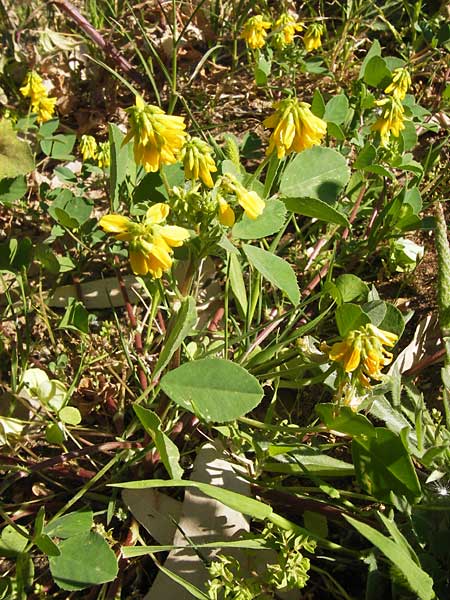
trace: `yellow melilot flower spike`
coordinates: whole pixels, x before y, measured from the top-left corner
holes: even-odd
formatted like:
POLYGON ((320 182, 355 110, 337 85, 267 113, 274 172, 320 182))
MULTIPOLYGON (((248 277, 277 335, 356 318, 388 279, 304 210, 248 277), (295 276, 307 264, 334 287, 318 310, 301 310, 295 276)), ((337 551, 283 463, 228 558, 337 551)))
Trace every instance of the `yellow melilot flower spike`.
POLYGON ((123 144, 134 139, 134 155, 136 163, 143 166, 146 172, 157 172, 163 164, 176 164, 186 136, 184 118, 180 116, 167 115, 163 110, 156 106, 146 104, 141 96, 137 95, 135 106, 128 109, 130 129, 125 138, 123 144))
POLYGON ((91 159, 95 160, 97 158, 98 150, 98 146, 96 140, 93 136, 89 135, 82 135, 80 140, 79 147, 84 162, 85 161, 91 159))
POLYGON ((200 138, 188 136, 181 152, 181 159, 183 163, 186 178, 195 181, 199 179, 208 187, 212 188, 214 185, 211 175, 212 172, 216 172, 217 168, 211 155, 213 150, 210 145, 200 138))
POLYGON ((311 23, 308 27, 303 39, 306 51, 310 52, 317 49, 321 47, 322 43, 321 38, 324 32, 324 25, 321 23, 311 23))
POLYGON ((400 137, 400 133, 405 127, 404 123, 405 119, 403 106, 399 100, 392 96, 391 96, 375 102, 376 105, 382 107, 382 114, 372 126, 372 130, 380 133, 381 146, 386 146, 388 145, 391 133, 396 138, 400 137))
POLYGON ((368 378, 378 379, 382 378, 381 369, 392 361, 392 354, 385 349, 384 346, 393 347, 398 340, 398 336, 390 332, 382 330, 372 324, 368 324, 350 332, 341 342, 335 343, 332 347, 327 349, 328 354, 330 359, 341 364, 345 372, 349 373, 356 372, 360 382, 366 387, 371 384, 368 378))
POLYGON ((247 46, 252 49, 261 49, 265 44, 267 34, 266 30, 271 28, 271 22, 264 19, 263 15, 259 15, 249 18, 244 24, 241 36, 246 42, 247 46))
POLYGON ((299 152, 315 145, 319 145, 326 133, 327 128, 326 122, 314 115, 310 110, 310 105, 304 102, 300 102, 295 98, 287 98, 275 104, 275 113, 266 118, 262 123, 265 127, 274 129, 269 140, 269 144, 266 154, 270 155, 276 150, 278 158, 282 158, 292 152, 299 152))
POLYGON ((155 278, 160 278, 164 272, 171 268, 173 261, 173 248, 180 246, 189 238, 189 232, 181 227, 163 224, 171 210, 166 203, 157 203, 149 208, 143 223, 136 223, 127 217, 114 214, 105 215, 98 223, 107 233, 113 233, 118 240, 130 242, 129 251, 130 264, 134 273, 140 275, 150 274, 155 278))
POLYGON ((393 70, 393 76, 392 81, 384 90, 386 94, 392 94, 393 97, 400 101, 404 99, 408 90, 412 83, 410 74, 408 70, 404 67, 400 67, 393 70))
POLYGON ((295 33, 303 30, 304 24, 300 22, 297 22, 294 16, 284 12, 275 22, 274 27, 275 31, 274 38, 274 45, 278 48, 282 49, 294 42, 295 33))

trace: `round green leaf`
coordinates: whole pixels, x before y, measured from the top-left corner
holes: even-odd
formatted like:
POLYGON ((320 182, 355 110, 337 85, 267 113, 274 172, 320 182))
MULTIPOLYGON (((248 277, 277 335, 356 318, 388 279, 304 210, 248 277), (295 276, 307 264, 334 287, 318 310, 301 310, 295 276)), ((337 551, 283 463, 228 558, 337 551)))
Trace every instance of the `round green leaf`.
POLYGON ((59 411, 58 415, 62 422, 69 425, 78 425, 81 421, 81 415, 79 410, 75 407, 70 406, 66 406, 59 411))
POLYGON ((66 590, 77 590, 111 581, 117 576, 118 568, 116 556, 102 536, 94 532, 78 534, 63 541, 58 545, 60 556, 49 556, 50 570, 55 581, 60 588, 66 590))
POLYGON ((243 367, 226 360, 214 358, 208 358, 184 364, 168 373, 161 380, 161 388, 173 402, 185 409, 196 414, 200 418, 207 422, 225 422, 234 420, 247 413, 259 404, 263 396, 263 391, 256 378, 248 373, 243 367))
POLYGON ((330 148, 315 146, 300 153, 289 164, 285 170, 281 179, 280 186, 281 193, 290 198, 311 198, 327 202, 335 202, 340 192, 349 180, 350 172, 345 158, 338 152, 330 148))

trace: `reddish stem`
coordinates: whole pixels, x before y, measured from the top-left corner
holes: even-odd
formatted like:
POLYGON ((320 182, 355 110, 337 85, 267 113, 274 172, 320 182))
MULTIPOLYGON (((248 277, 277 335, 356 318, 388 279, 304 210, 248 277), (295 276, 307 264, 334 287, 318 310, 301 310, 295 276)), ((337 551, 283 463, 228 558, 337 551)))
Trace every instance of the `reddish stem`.
POLYGON ((93 26, 77 9, 74 5, 67 0, 50 0, 50 3, 54 4, 80 27, 89 38, 104 52, 106 56, 112 59, 124 73, 140 85, 145 85, 145 80, 134 68, 120 53, 114 45, 110 42, 105 40, 104 38, 93 26))

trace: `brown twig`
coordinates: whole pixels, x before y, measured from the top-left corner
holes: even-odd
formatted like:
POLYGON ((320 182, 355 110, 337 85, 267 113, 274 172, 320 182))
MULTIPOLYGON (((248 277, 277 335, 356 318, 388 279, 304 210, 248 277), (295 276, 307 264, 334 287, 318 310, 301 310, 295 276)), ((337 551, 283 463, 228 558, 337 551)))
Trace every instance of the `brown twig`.
POLYGON ((145 86, 145 80, 125 58, 120 53, 114 45, 110 42, 105 40, 104 38, 93 26, 77 9, 74 5, 67 0, 50 0, 49 4, 54 4, 64 13, 78 25, 83 31, 104 53, 107 57, 111 58, 124 73, 140 85, 145 86))

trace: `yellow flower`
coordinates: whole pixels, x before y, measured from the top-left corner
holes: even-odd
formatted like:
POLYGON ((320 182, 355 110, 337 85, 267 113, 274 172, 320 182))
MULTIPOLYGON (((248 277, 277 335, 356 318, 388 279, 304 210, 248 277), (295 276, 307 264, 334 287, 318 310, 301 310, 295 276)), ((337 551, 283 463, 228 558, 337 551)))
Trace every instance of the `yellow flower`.
POLYGON ((233 210, 227 202, 223 198, 219 198, 219 222, 223 225, 228 227, 232 227, 235 222, 235 215, 233 210))
POLYGON ((136 95, 136 106, 126 109, 130 116, 130 130, 124 140, 124 144, 134 138, 134 155, 136 163, 143 166, 146 172, 157 172, 163 164, 176 164, 186 136, 184 118, 179 116, 167 115, 163 110, 156 106, 146 104, 140 95, 136 95))
POLYGON ((212 151, 211 146, 201 139, 197 137, 193 137, 187 136, 185 144, 182 149, 181 156, 183 163, 186 178, 196 181, 200 178, 206 186, 212 188, 214 184, 211 175, 212 172, 216 172, 217 168, 211 155, 212 151))
POLYGON ((275 22, 274 45, 279 48, 282 49, 288 45, 293 44, 295 33, 303 30, 304 24, 296 21, 294 16, 284 12, 275 22))
POLYGON ((381 379, 381 369, 392 361, 392 354, 385 349, 384 346, 393 347, 398 340, 398 336, 390 332, 382 330, 372 324, 368 324, 350 332, 342 341, 334 344, 328 352, 330 359, 337 362, 341 363, 344 369, 348 373, 358 371, 358 376, 363 385, 370 385, 367 376, 376 379, 381 379))
POLYGON ((110 164, 110 145, 108 141, 104 142, 101 142, 99 145, 98 151, 96 159, 97 159, 97 163, 100 168, 107 168, 110 164))
POLYGON ((127 217, 115 214, 104 215, 98 224, 108 233, 114 234, 116 239, 129 242, 129 259, 134 274, 145 275, 149 273, 156 278, 160 278, 164 272, 171 268, 173 260, 173 248, 180 246, 189 238, 189 232, 181 227, 164 224, 170 210, 169 205, 162 203, 158 203, 149 208, 142 223, 136 223, 127 217))
POLYGON ((44 85, 43 80, 35 71, 30 71, 27 75, 20 90, 21 94, 25 97, 29 97, 32 103, 36 103, 42 98, 46 98, 48 95, 47 91, 44 85))
POLYGON ((241 36, 246 42, 247 46, 252 49, 259 49, 264 46, 267 34, 266 29, 270 29, 271 25, 270 21, 265 20, 261 14, 248 19, 244 25, 241 36))
POLYGON ((399 137, 401 131, 405 129, 404 120, 404 110, 403 106, 399 100, 392 96, 375 102, 377 106, 382 107, 382 114, 372 126, 372 130, 380 132, 381 145, 385 146, 388 144, 391 133, 395 137, 399 137))
MULTIPOLYGON (((231 174, 227 173, 221 178, 220 185, 224 191, 235 195, 238 203, 243 209, 248 218, 254 220, 264 211, 265 203, 255 191, 249 191, 231 174)), ((219 221, 221 214, 224 219, 225 211, 231 221, 231 216, 229 211, 226 212, 225 206, 220 207, 220 201, 219 204, 219 221)))
POLYGON ((93 136, 89 135, 82 135, 80 141, 79 145, 80 151, 82 155, 83 161, 90 159, 96 160, 98 151, 98 146, 96 140, 93 136))
POLYGON ((41 77, 34 71, 30 71, 25 78, 23 86, 20 89, 21 94, 25 97, 30 97, 30 108, 31 112, 37 114, 37 123, 43 123, 51 119, 54 113, 57 100, 57 98, 48 97, 48 93, 41 77))
POLYGON ((320 144, 327 130, 326 122, 312 114, 309 103, 300 102, 295 98, 287 98, 275 104, 275 113, 264 120, 263 124, 265 127, 274 129, 269 140, 269 146, 266 153, 268 155, 272 154, 276 148, 278 158, 282 158, 286 155, 292 152, 299 152, 312 146, 320 144))
POLYGON ((321 47, 322 43, 321 38, 324 32, 324 25, 321 23, 311 23, 308 27, 303 39, 306 51, 310 52, 321 47))
POLYGON ((49 121, 53 116, 55 109, 57 98, 53 97, 42 97, 38 100, 37 100, 31 104, 31 112, 36 113, 37 115, 37 123, 43 123, 49 121))
POLYGON ((405 67, 401 67, 394 70, 393 73, 392 82, 388 85, 386 89, 384 90, 386 94, 392 94, 393 97, 400 101, 404 99, 408 90, 411 85, 411 77, 408 71, 405 67))

